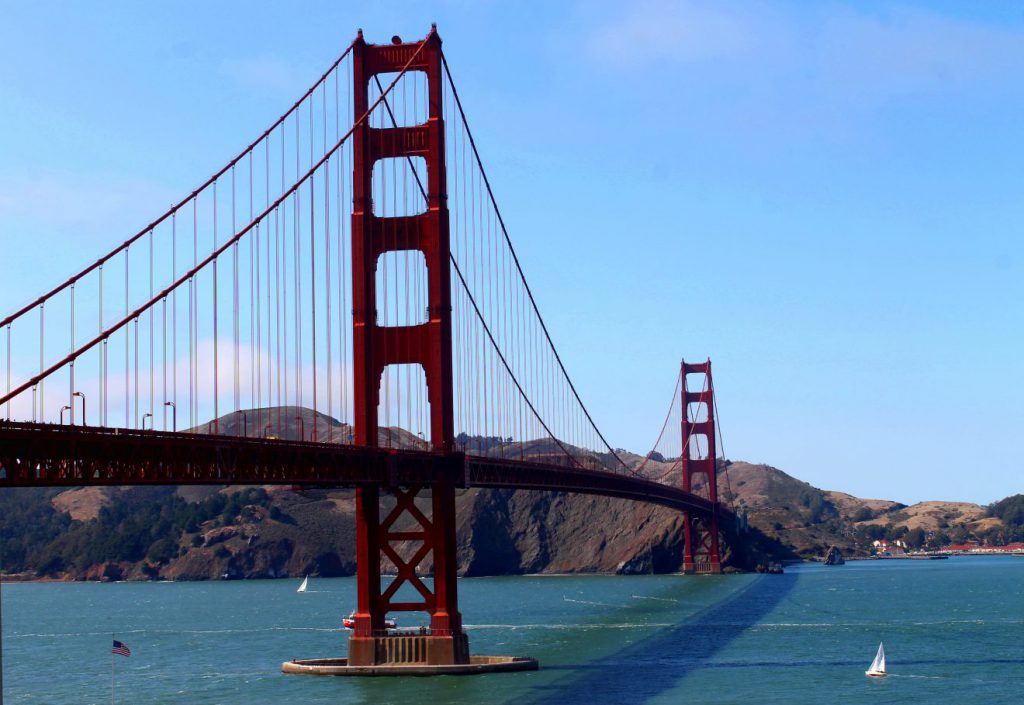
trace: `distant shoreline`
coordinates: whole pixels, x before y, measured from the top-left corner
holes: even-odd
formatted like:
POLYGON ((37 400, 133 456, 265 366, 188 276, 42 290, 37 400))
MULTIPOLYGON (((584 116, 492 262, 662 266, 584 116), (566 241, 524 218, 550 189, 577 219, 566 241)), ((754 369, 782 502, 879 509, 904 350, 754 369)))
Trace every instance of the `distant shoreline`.
MULTIPOLYGON (((1003 552, 995 551, 989 552, 980 551, 976 552, 939 552, 910 554, 895 556, 844 556, 845 562, 858 561, 880 561, 903 560, 935 560, 956 557, 1024 557, 1024 552, 1003 552)), ((799 562, 821 563, 824 558, 811 558, 799 562)))
MULTIPOLYGON (((302 576, 217 579, 200 580, 190 579, 173 580, 165 579, 93 580, 66 578, 40 577, 23 574, 0 574, 0 584, 55 583, 203 583, 269 581, 298 581, 302 576)), ((846 562, 925 560, 939 560, 943 558, 1012 557, 1024 558, 1024 552, 968 552, 966 553, 935 553, 895 556, 845 557, 846 562)), ((503 578, 514 577, 585 577, 589 576, 624 577, 633 577, 651 574, 630 574, 593 572, 563 573, 503 574, 471 577, 503 578)), ((824 559, 818 558, 782 561, 783 565, 822 564, 824 559)), ((318 579, 350 578, 355 574, 344 576, 332 576, 328 578, 317 576, 309 576, 318 579)), ((681 575, 681 573, 659 573, 655 575, 681 575)), ((735 574, 746 574, 739 572, 735 574)))

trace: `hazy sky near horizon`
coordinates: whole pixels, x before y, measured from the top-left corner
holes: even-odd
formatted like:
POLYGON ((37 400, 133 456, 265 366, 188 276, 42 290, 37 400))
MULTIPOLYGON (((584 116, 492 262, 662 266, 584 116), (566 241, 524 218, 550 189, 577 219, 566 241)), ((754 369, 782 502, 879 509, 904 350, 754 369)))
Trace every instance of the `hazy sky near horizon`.
POLYGON ((1019 442, 1024 421, 1024 244, 1024 5, 1019 2, 694 2, 354 2, 260 3, 7 3, 0 35, 0 313, 7 313, 130 236, 237 153, 301 94, 363 28, 369 41, 422 37, 435 20, 514 243, 566 365, 599 424, 615 445, 644 452, 659 430, 681 357, 713 360, 727 457, 771 464, 819 487, 908 502, 937 499, 989 502, 1024 490, 1019 442))

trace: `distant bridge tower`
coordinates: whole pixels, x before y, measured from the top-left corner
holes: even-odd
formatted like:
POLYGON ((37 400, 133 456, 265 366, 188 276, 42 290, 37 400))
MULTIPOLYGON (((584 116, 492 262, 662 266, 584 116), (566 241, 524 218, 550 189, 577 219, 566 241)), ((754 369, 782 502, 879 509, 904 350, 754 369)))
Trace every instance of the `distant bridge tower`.
POLYGON ((702 363, 681 363, 682 385, 682 476, 683 490, 693 492, 694 476, 703 475, 708 498, 714 506, 710 517, 701 517, 688 511, 684 512, 684 573, 721 573, 719 541, 716 459, 717 452, 714 393, 710 359, 702 363), (687 374, 704 374, 705 380, 695 392, 688 389, 687 374))
POLYGON ((462 456, 454 453, 450 241, 445 162, 441 41, 435 29, 420 43, 367 44, 360 33, 353 47, 354 105, 352 260, 354 323, 354 444, 374 447, 378 445, 378 411, 382 374, 387 365, 420 364, 425 374, 430 411, 430 441, 435 455, 450 462, 435 463, 438 472, 426 472, 422 485, 390 488, 398 501, 393 511, 381 522, 378 487, 364 485, 357 490, 357 606, 354 631, 349 643, 349 664, 359 666, 410 660, 436 664, 469 663, 469 651, 458 608, 456 577, 455 486, 464 475, 462 456), (428 321, 418 325, 392 326, 378 325, 376 279, 378 263, 382 254, 412 250, 424 254, 428 281, 428 321), (371 128, 369 119, 359 121, 369 107, 369 83, 379 74, 400 72, 405 68, 426 74, 428 117, 423 125, 371 128), (385 218, 374 214, 373 169, 378 160, 422 158, 426 164, 426 212, 385 218), (430 613, 430 632, 422 637, 388 637, 384 618, 390 611, 420 611, 430 613), (398 567, 396 578, 382 591, 380 561, 385 556, 398 567), (432 589, 417 576, 416 569, 432 553, 434 569, 432 589), (413 502, 422 490, 429 490, 433 516, 428 518, 413 502), (409 585, 419 594, 420 601, 396 602, 396 594, 402 585, 409 585), (401 541, 419 546, 408 562, 398 554, 392 543, 401 541), (418 526, 413 530, 393 530, 402 514, 410 515, 418 526))

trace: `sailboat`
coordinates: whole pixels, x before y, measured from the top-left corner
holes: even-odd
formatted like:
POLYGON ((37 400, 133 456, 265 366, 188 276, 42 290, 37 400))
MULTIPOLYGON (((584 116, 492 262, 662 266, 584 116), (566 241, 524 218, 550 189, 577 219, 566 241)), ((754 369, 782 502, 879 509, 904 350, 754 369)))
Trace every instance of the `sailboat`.
POLYGON ((882 677, 886 676, 886 663, 885 658, 884 645, 880 643, 877 653, 869 668, 865 673, 865 675, 873 677, 882 677))
POLYGON ((299 593, 303 593, 307 591, 308 583, 308 576, 305 576, 302 582, 296 591, 299 593))

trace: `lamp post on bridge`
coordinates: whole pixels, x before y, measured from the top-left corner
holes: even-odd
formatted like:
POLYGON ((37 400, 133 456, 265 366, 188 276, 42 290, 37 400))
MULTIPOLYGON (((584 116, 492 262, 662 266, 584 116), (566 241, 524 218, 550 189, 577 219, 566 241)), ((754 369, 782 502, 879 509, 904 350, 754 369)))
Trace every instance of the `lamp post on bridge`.
MULTIPOLYGON (((172 401, 165 401, 164 404, 165 407, 170 407, 172 411, 172 431, 176 433, 176 404, 172 401)), ((166 424, 166 416, 164 416, 164 424, 166 424)))
POLYGON ((80 397, 82 401, 82 420, 81 422, 83 426, 87 425, 86 408, 86 399, 85 394, 80 391, 73 392, 73 397, 80 397))

